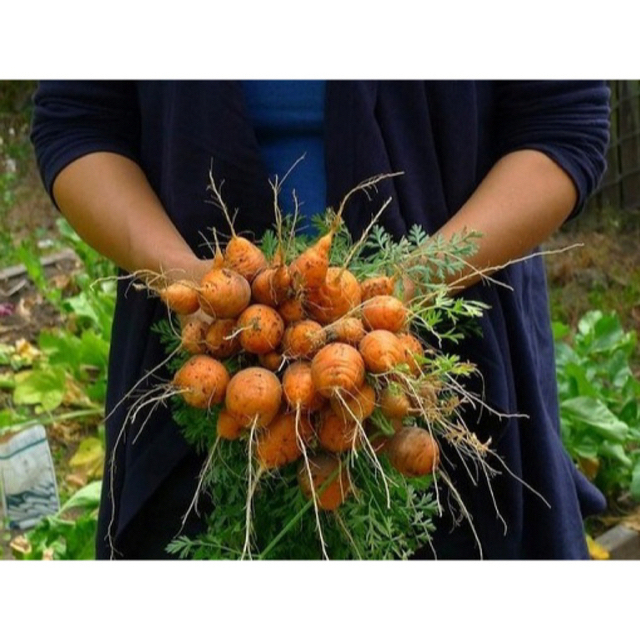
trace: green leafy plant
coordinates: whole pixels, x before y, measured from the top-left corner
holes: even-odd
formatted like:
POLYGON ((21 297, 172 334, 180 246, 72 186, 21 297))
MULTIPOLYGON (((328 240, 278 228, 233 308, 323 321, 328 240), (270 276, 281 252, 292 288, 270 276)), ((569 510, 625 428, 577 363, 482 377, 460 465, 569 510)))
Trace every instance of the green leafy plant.
POLYGON ((636 348, 637 340, 635 332, 624 330, 616 313, 604 313, 600 311, 589 311, 579 321, 575 334, 571 335, 568 327, 561 323, 554 323, 557 369, 563 442, 573 459, 585 473, 605 494, 611 502, 630 495, 633 500, 640 501, 640 382, 631 370, 630 361, 636 348))
POLYGON ((82 488, 67 501, 56 515, 44 518, 39 524, 26 534, 19 547, 21 551, 14 551, 14 557, 23 560, 41 560, 45 558, 55 560, 89 560, 95 558, 95 538, 97 526, 97 515, 101 491, 101 481, 95 481, 82 488))

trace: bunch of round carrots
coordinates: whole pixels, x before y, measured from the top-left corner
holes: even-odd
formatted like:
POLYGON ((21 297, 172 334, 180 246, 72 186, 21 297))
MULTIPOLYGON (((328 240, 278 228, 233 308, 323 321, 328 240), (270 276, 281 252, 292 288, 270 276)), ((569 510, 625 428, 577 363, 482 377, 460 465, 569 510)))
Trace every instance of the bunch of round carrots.
POLYGON ((420 314, 420 294, 410 277, 381 273, 365 276, 350 268, 348 259, 332 265, 332 247, 342 224, 342 211, 348 197, 357 190, 375 184, 378 178, 362 184, 347 195, 319 238, 293 252, 282 239, 282 217, 276 204, 277 246, 268 259, 260 246, 235 233, 230 216, 213 181, 212 186, 233 233, 223 249, 217 242, 211 270, 197 283, 179 280, 156 290, 168 308, 180 318, 180 350, 188 356, 172 378, 170 394, 178 394, 187 405, 211 415, 216 441, 237 441, 248 455, 245 552, 250 552, 251 502, 261 478, 294 467, 301 492, 314 510, 321 542, 320 513, 334 513, 350 497, 357 499, 360 488, 354 484, 349 462, 362 454, 380 481, 387 483, 388 469, 407 478, 428 477, 438 469, 441 454, 434 427, 444 415, 456 412, 456 394, 447 393, 431 365, 438 354, 417 337, 416 324, 420 314))
POLYGON ((223 251, 217 251, 213 266, 198 285, 178 281, 161 290, 160 295, 170 309, 183 316, 182 347, 192 355, 173 377, 173 384, 188 405, 205 410, 222 404, 216 427, 218 437, 230 440, 255 437, 255 456, 260 473, 303 459, 299 475, 302 491, 311 495, 321 509, 336 509, 351 491, 346 473, 338 473, 325 487, 323 483, 340 465, 340 453, 366 448, 377 455, 385 454, 400 473, 410 476, 431 474, 438 467, 438 445, 428 430, 409 423, 411 415, 421 414, 436 392, 421 375, 421 364, 425 359, 425 349, 410 329, 411 316, 406 303, 410 287, 389 276, 368 277, 360 282, 346 267, 330 266, 330 253, 334 232, 333 228, 286 265, 280 252, 269 262, 258 245, 234 234, 223 251), (250 356, 249 365, 230 376, 223 361, 242 352, 250 356), (377 408, 396 433, 388 436, 368 420, 377 408))

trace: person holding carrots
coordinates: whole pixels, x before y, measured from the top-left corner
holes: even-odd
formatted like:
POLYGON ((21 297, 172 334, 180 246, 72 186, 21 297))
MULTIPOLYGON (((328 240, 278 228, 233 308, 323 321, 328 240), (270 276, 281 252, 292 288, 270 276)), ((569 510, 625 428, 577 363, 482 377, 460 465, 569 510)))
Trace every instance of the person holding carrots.
MULTIPOLYGON (((362 195, 350 199, 343 217, 354 238, 360 236, 377 204, 393 198, 379 220, 397 238, 417 223, 429 233, 449 237, 468 229, 482 234, 459 293, 485 303, 489 309, 480 320, 480 332, 463 340, 455 349, 481 369, 483 388, 478 390, 495 411, 468 416, 468 425, 483 439, 489 438, 511 472, 474 485, 464 474, 452 471, 471 515, 485 558, 588 558, 582 518, 604 509, 604 498, 573 466, 561 444, 551 331, 543 261, 538 255, 519 262, 571 217, 578 214, 604 174, 609 121, 609 93, 605 83, 586 81, 146 81, 50 81, 40 83, 34 98, 33 141, 43 181, 56 206, 88 243, 128 273, 148 271, 199 282, 213 262, 200 233, 211 228, 228 229, 222 212, 210 204, 208 172, 223 188, 228 210, 238 211, 234 229, 260 237, 273 221, 273 197, 268 177, 283 174, 304 154, 290 178, 300 198, 302 213, 312 214, 338 204, 344 194, 370 175, 403 172, 377 185, 373 203, 362 195), (478 270, 492 270, 493 283, 479 282, 478 270)), ((115 452, 115 466, 106 465, 96 557, 163 558, 193 496, 202 460, 183 440, 168 411, 159 407, 136 440, 130 438, 115 452)), ((122 400, 141 377, 164 359, 163 348, 150 328, 166 313, 161 301, 131 290, 121 281, 114 320, 107 406, 107 460, 111 455, 128 407, 122 400)), ((437 525, 434 546, 438 558, 476 558, 480 555, 475 538, 464 525, 453 529, 445 516, 437 525)), ((197 532, 203 523, 193 514, 183 532, 197 532)))

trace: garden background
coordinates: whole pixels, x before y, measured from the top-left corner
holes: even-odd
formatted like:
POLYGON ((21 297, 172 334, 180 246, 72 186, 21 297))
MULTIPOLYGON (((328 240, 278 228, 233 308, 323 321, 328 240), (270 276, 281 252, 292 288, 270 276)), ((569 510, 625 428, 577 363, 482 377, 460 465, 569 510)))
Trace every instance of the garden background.
MULTIPOLYGON (((27 533, 7 530, 4 521, 0 524, 0 559, 88 559, 93 557, 93 538, 104 452, 102 421, 111 319, 115 290, 113 281, 102 279, 114 273, 112 266, 81 242, 52 206, 40 182, 28 136, 32 95, 35 81, 0 81, 0 442, 36 422, 45 426, 54 464, 63 511, 46 519, 27 533)), ((556 342, 564 443, 575 462, 605 493, 609 504, 608 514, 585 523, 590 540, 621 521, 631 529, 640 531, 640 360, 636 338, 640 325, 640 81, 610 81, 612 93, 611 141, 607 174, 584 214, 564 227, 543 249, 578 248, 546 255, 556 342)), ((592 544, 594 557, 602 552, 592 544)))

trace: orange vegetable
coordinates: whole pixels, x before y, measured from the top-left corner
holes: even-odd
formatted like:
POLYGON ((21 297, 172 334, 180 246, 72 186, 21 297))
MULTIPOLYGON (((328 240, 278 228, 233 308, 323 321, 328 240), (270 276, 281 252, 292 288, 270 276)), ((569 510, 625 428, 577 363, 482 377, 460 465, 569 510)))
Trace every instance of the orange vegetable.
POLYGON ((405 354, 405 361, 413 375, 418 375, 421 371, 420 359, 425 355, 424 349, 418 338, 409 333, 397 334, 405 354))
POLYGON ((237 333, 237 323, 235 319, 218 319, 210 323, 208 327, 204 338, 207 350, 211 356, 221 359, 224 359, 236 354, 240 349, 240 342, 237 333))
POLYGON ((279 371, 284 361, 283 355, 275 351, 264 354, 259 354, 258 358, 261 365, 262 366, 267 369, 274 372, 279 371))
POLYGON ((322 237, 311 247, 307 249, 291 262, 290 269, 293 286, 298 291, 316 288, 323 284, 329 267, 329 258, 333 237, 333 230, 322 237))
POLYGON ((363 303, 361 313, 364 326, 368 330, 375 330, 382 329, 395 333, 403 329, 407 320, 407 310, 403 302, 394 296, 387 295, 374 296, 363 303))
POLYGON ((354 275, 347 270, 340 267, 328 267, 325 282, 318 287, 307 291, 305 302, 305 307, 310 316, 323 324, 332 323, 360 305, 361 301, 360 286, 354 275))
POLYGON ((246 278, 234 271, 224 268, 212 268, 202 279, 199 291, 200 305, 203 311, 214 318, 236 318, 249 304, 251 296, 251 288, 246 278))
POLYGON ((235 440, 239 438, 245 428, 236 420, 223 408, 219 413, 216 427, 217 429, 217 435, 221 438, 228 440, 235 440))
POLYGON ((414 426, 404 427, 390 439, 386 447, 386 452, 392 466, 402 474, 409 477, 428 475, 435 471, 439 463, 439 448, 436 441, 427 430, 414 426))
POLYGON ((195 316, 188 319, 182 324, 181 333, 181 345, 184 350, 193 355, 197 354, 201 354, 205 352, 206 348, 205 336, 209 325, 209 322, 199 317, 195 316))
POLYGON ((261 467, 271 469, 283 466, 298 459, 302 455, 302 451, 298 435, 305 443, 310 441, 314 433, 310 421, 304 416, 297 416, 293 413, 279 413, 263 432, 259 434, 256 447, 256 457, 261 467))
POLYGON ((234 234, 230 241, 227 244, 224 252, 225 266, 243 276, 249 283, 253 280, 259 272, 268 266, 268 262, 261 249, 247 239, 234 234))
POLYGON ((376 396, 374 388, 365 382, 361 387, 351 394, 341 393, 335 395, 329 400, 334 413, 340 417, 343 421, 356 420, 360 424, 373 413, 376 405, 376 396))
POLYGON ((387 373, 405 361, 405 355, 404 350, 400 341, 396 335, 386 330, 374 330, 366 335, 361 341, 358 348, 366 365, 367 370, 375 374, 387 373))
POLYGON ((242 347, 245 351, 255 354, 265 354, 273 351, 280 345, 284 332, 284 323, 276 310, 266 305, 254 304, 244 310, 238 319, 239 340, 242 347))
POLYGON ((291 277, 287 265, 268 267, 257 274, 251 285, 253 298, 256 302, 273 307, 277 307, 282 302, 286 299, 291 283, 291 277))
POLYGON ((254 424, 258 427, 265 427, 271 422, 280 409, 282 397, 282 390, 280 381, 274 373, 261 367, 249 367, 238 372, 232 377, 227 386, 225 404, 227 411, 243 426, 247 427, 254 424))
POLYGON ((278 306, 278 311, 286 325, 302 320, 305 316, 303 305, 301 300, 296 298, 291 298, 286 300, 278 306))
POLYGON ((348 394, 355 392, 364 383, 365 369, 363 358, 353 346, 341 343, 332 343, 322 348, 313 358, 311 366, 312 378, 315 386, 319 393, 326 397, 330 397, 337 392, 348 394))
POLYGON ((351 487, 347 470, 338 457, 331 455, 320 453, 309 458, 309 469, 301 462, 298 468, 298 480, 302 493, 308 500, 315 494, 319 508, 325 510, 336 510, 345 500, 351 491, 351 487))
POLYGON ((302 361, 297 361, 288 366, 283 375, 282 382, 284 396, 286 401, 292 409, 298 408, 310 411, 315 411, 324 403, 325 399, 322 395, 317 392, 313 382, 310 363, 302 361))
POLYGON ((160 297, 169 308, 176 313, 183 315, 189 315, 196 312, 200 307, 197 288, 192 282, 184 281, 175 281, 159 291, 160 297))
POLYGON ((392 419, 396 418, 400 419, 406 416, 411 410, 411 403, 407 395, 402 389, 393 387, 386 387, 380 394, 380 398, 379 403, 381 412, 388 418, 392 419))
POLYGON ((343 342, 353 346, 357 346, 366 333, 365 329, 361 320, 355 317, 341 318, 324 329, 326 337, 326 342, 343 342))
POLYGON ((395 282, 394 278, 387 276, 378 276, 365 279, 361 283, 361 297, 363 302, 375 296, 382 295, 392 295, 394 290, 395 282))
POLYGON ((353 419, 347 419, 335 413, 331 408, 327 407, 321 411, 319 419, 318 436, 318 441, 322 448, 333 453, 340 453, 360 446, 361 442, 359 425, 353 419))
POLYGON ((313 356, 322 345, 324 334, 320 324, 312 320, 301 320, 290 325, 285 329, 282 341, 283 352, 287 358, 309 358, 313 356))
POLYGON ((175 374, 173 380, 175 387, 181 390, 183 399, 191 406, 201 409, 207 409, 223 400, 229 381, 229 375, 224 366, 217 360, 206 355, 193 355, 175 374))

